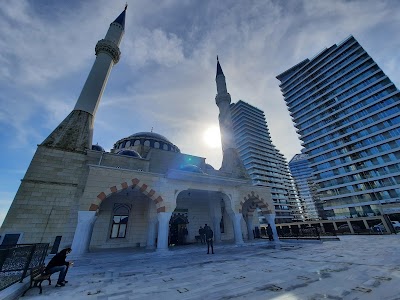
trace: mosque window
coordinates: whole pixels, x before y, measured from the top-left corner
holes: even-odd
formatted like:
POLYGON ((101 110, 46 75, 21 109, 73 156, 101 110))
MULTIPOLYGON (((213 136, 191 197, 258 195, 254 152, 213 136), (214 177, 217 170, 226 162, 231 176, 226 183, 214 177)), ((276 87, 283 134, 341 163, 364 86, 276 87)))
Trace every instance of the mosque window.
POLYGON ((140 140, 135 140, 134 145, 135 146, 141 145, 140 144, 140 140))
POLYGON ((164 144, 163 147, 164 150, 168 150, 168 145, 166 144, 164 144))
POLYGON ((121 149, 122 147, 122 143, 120 143, 118 147, 118 149, 121 149))
POLYGON ((158 148, 156 149, 160 148, 160 143, 158 142, 154 142, 154 148, 158 148))
POLYGON ((127 141, 125 145, 125 147, 129 147, 131 145, 131 141, 127 141))
POLYGON ((131 209, 130 205, 126 204, 114 204, 114 206, 112 222, 110 238, 124 238, 126 237, 126 233, 129 216, 130 210, 131 209))
POLYGON ((150 146, 150 142, 151 141, 147 140, 144 142, 144 146, 150 146))

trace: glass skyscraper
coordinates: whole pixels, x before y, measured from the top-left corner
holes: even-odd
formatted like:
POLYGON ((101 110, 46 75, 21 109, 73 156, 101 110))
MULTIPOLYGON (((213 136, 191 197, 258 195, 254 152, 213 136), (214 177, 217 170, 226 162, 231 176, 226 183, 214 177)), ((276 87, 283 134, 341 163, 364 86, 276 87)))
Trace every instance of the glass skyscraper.
POLYGON ((277 76, 285 100, 306 153, 315 178, 319 194, 324 203, 324 209, 328 219, 336 219, 360 216, 368 216, 400 212, 400 92, 352 35, 342 42, 325 49, 314 57, 303 61, 277 76))
POLYGON ((313 187, 314 185, 314 180, 312 174, 312 170, 309 165, 308 158, 307 154, 302 153, 300 154, 296 154, 289 162, 289 168, 292 176, 294 180, 297 192, 302 209, 302 214, 305 220, 316 220, 320 219, 318 208, 320 203, 316 192, 313 187))
POLYGON ((241 100, 236 103, 231 104, 231 111, 233 127, 235 139, 239 154, 252 180, 254 185, 265 186, 270 188, 275 206, 276 214, 276 223, 284 223, 291 222, 300 218, 298 210, 298 204, 295 195, 294 184, 288 168, 286 159, 272 143, 267 123, 263 111, 241 100))

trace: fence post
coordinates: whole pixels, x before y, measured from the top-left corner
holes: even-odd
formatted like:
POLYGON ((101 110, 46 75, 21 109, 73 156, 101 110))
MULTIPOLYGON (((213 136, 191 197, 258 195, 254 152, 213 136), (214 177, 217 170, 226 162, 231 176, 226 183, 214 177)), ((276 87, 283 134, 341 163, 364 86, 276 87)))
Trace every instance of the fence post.
POLYGON ((36 244, 32 245, 31 251, 28 258, 26 263, 24 269, 23 273, 21 277, 20 283, 22 283, 24 278, 26 277, 27 269, 28 271, 29 267, 31 261, 36 248, 36 244))

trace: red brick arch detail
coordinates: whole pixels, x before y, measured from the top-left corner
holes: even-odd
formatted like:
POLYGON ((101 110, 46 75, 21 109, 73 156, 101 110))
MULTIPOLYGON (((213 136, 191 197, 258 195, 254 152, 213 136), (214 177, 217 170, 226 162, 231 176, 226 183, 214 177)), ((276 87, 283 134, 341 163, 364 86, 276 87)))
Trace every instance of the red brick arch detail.
POLYGON ((99 206, 100 206, 101 202, 111 195, 130 188, 139 190, 139 191, 153 200, 154 204, 158 206, 157 212, 165 212, 166 210, 163 200, 162 196, 158 194, 155 190, 149 187, 149 185, 142 183, 138 178, 134 178, 129 182, 122 182, 121 184, 110 187, 98 194, 97 198, 94 202, 90 204, 89 211, 94 211, 98 210, 99 206))
POLYGON ((253 191, 251 193, 246 196, 244 196, 242 201, 240 203, 240 207, 239 212, 240 212, 249 216, 252 216, 256 208, 260 208, 263 213, 270 214, 271 212, 269 208, 268 204, 265 203, 263 198, 262 198, 257 194, 253 191), (249 205, 244 211, 243 206, 247 201, 252 201, 251 205, 249 205))

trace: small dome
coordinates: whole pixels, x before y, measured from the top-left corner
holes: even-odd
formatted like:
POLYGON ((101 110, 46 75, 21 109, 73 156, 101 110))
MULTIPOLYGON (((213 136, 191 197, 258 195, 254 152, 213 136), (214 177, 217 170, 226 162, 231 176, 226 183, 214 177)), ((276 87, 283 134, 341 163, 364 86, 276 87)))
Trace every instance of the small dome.
POLYGON ((99 145, 95 144, 97 145, 92 145, 91 149, 95 151, 98 151, 105 152, 104 148, 99 145))
POLYGON ((198 173, 205 174, 200 167, 199 167, 195 165, 187 164, 189 165, 185 165, 179 168, 181 169, 179 170, 184 171, 198 173))
POLYGON ((122 155, 129 156, 133 157, 142 158, 139 153, 133 150, 122 150, 117 153, 118 155, 122 155))

